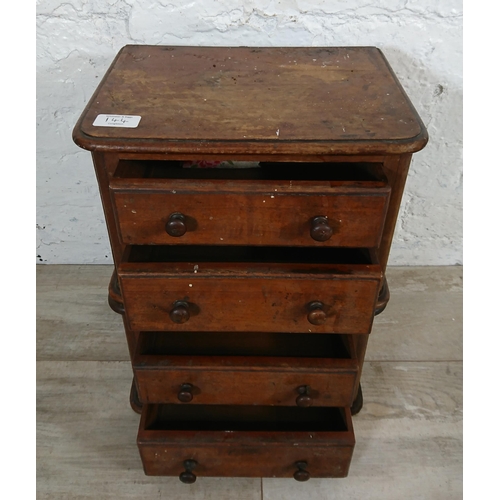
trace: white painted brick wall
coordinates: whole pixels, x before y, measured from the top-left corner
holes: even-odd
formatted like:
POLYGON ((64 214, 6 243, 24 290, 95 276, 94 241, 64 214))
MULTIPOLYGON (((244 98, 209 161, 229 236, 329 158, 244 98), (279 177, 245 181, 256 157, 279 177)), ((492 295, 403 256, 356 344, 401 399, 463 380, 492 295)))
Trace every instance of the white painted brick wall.
POLYGON ((430 139, 426 149, 414 155, 390 259, 390 265, 454 265, 462 262, 462 2, 458 0, 339 0, 335 1, 321 0, 199 0, 188 2, 176 0, 37 0, 37 263, 111 263, 111 257, 105 225, 90 155, 73 144, 71 137, 72 129, 84 107, 118 50, 126 44, 289 46, 347 46, 374 45, 382 49, 428 128, 430 139))

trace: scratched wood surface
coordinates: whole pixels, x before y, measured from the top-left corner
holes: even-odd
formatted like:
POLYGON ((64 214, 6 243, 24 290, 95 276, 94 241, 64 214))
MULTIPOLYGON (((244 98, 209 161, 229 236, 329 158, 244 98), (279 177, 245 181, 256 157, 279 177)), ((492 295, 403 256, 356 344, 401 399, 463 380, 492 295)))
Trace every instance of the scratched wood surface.
POLYGON ((119 273, 122 293, 129 323, 133 331, 170 331, 243 332, 248 331, 248 324, 254 332, 271 332, 352 333, 363 334, 371 330, 373 305, 376 301, 380 280, 380 270, 375 269, 372 276, 359 276, 355 273, 348 279, 339 278, 334 273, 314 275, 313 279, 297 278, 298 273, 291 274, 291 279, 265 272, 256 277, 210 277, 185 275, 178 278, 169 272, 141 273, 138 265, 129 272, 119 273), (178 300, 188 303, 189 319, 181 324, 170 319, 178 300), (325 320, 319 324, 311 324, 309 303, 320 300, 322 304, 321 309, 325 314, 325 320))
POLYGON ((390 500, 410 499, 457 500, 462 498, 462 292, 460 267, 417 268, 389 268, 387 273, 393 296, 386 311, 377 318, 369 342, 362 380, 365 403, 360 413, 352 418, 357 440, 348 478, 341 479, 312 479, 303 485, 291 479, 200 478, 193 486, 184 485, 176 477, 145 477, 135 442, 140 417, 130 409, 128 398, 132 372, 120 317, 108 309, 107 286, 112 270, 111 266, 38 266, 37 407, 37 498, 43 500, 173 498, 177 499, 258 500, 319 500, 363 498, 390 500))
POLYGON ((265 191, 259 193, 257 187, 252 186, 253 194, 232 193, 226 183, 212 182, 204 183, 200 186, 186 186, 186 193, 182 188, 182 183, 169 184, 160 181, 151 189, 138 185, 132 193, 129 188, 113 187, 113 199, 116 207, 117 221, 123 241, 128 244, 196 244, 318 246, 370 248, 379 244, 390 193, 388 188, 372 189, 365 187, 341 193, 332 188, 306 196, 302 185, 300 195, 283 191, 283 184, 268 185, 265 191), (182 237, 173 237, 164 229, 171 213, 181 213, 186 217, 187 231, 182 237), (311 236, 314 225, 313 220, 319 215, 326 217, 333 234, 328 240, 317 242, 311 236))
POLYGON ((192 144, 197 141, 206 153, 219 151, 218 143, 229 143, 247 153, 268 149, 274 153, 303 149, 302 153, 317 151, 327 152, 329 145, 337 143, 349 153, 358 153, 364 149, 373 152, 377 147, 386 153, 411 152, 423 148, 427 139, 425 128, 381 52, 375 47, 283 48, 135 46, 129 45, 120 51, 101 85, 95 93, 74 132, 75 141, 84 148, 97 149, 106 144, 120 146, 115 140, 121 140, 121 150, 138 150, 149 147, 171 152, 183 150, 186 141, 191 142, 190 151, 194 151, 192 144), (139 124, 136 128, 93 126, 94 120, 100 114, 141 116, 139 124))

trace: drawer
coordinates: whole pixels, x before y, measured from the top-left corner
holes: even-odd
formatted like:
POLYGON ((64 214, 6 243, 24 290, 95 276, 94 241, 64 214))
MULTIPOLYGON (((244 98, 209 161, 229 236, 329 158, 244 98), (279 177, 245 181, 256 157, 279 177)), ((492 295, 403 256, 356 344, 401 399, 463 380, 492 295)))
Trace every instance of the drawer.
POLYGON ((349 408, 314 408, 247 406, 222 406, 144 405, 137 440, 145 473, 149 475, 179 476, 182 482, 193 483, 197 476, 268 477, 288 477, 303 481, 312 478, 343 477, 347 476, 355 442, 349 408))
POLYGON ((127 319, 133 331, 154 331, 263 332, 328 333, 370 333, 382 274, 379 265, 374 264, 368 252, 335 249, 288 249, 255 247, 210 251, 206 248, 149 247, 130 250, 118 271, 127 319), (147 253, 149 261, 145 262, 140 259, 141 250, 147 253), (346 263, 328 264, 327 258, 339 263, 343 258, 346 263), (226 259, 222 263, 214 259, 226 259))
POLYGON ((110 184, 117 225, 123 242, 127 244, 259 245, 327 246, 332 247, 376 247, 380 242, 390 191, 386 181, 378 179, 373 171, 376 167, 357 164, 301 164, 302 171, 292 164, 278 167, 274 165, 252 169, 186 169, 171 166, 172 162, 122 162, 110 184), (302 179, 304 169, 308 175, 307 180, 302 179))
POLYGON ((241 334, 190 332, 141 332, 133 362, 134 374, 140 400, 144 403, 234 404, 245 405, 328 406, 352 406, 355 384, 358 368, 352 336, 339 335, 267 333, 249 333, 241 334))

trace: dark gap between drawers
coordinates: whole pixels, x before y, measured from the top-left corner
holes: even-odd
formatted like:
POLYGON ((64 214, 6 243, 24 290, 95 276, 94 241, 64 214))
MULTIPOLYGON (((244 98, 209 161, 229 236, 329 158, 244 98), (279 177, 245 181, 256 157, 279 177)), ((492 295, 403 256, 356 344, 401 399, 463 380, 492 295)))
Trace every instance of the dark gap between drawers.
POLYGON ((312 407, 308 408, 292 407, 209 405, 166 405, 146 405, 145 407, 148 412, 145 430, 185 430, 208 431, 261 431, 284 432, 326 432, 347 431, 348 428, 343 408, 330 407, 312 407))
POLYGON ((311 264, 336 264, 369 265, 373 264, 373 253, 370 249, 358 248, 348 248, 322 247, 318 248, 302 247, 237 246, 183 245, 129 245, 126 251, 126 261, 131 263, 148 262, 191 262, 195 263, 220 262, 292 263, 311 264))
POLYGON ((351 359, 348 337, 341 334, 331 335, 319 334, 263 333, 259 332, 229 335, 225 333, 185 332, 140 332, 137 353, 143 355, 164 356, 168 355, 205 356, 254 356, 277 357, 293 357, 351 359))
POLYGON ((183 168, 183 162, 146 160, 120 160, 114 174, 115 178, 142 179, 182 179, 205 180, 243 180, 255 181, 263 180, 352 181, 356 182, 377 181, 386 182, 381 163, 364 163, 360 162, 344 163, 336 163, 332 162, 324 163, 276 162, 261 162, 257 168, 183 168))

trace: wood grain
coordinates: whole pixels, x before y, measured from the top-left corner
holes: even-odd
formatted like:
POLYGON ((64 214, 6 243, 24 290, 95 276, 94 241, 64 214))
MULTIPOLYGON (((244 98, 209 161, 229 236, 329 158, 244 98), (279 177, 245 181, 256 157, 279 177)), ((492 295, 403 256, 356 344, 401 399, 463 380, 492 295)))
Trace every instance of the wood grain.
POLYGON ((358 368, 349 336, 340 336, 245 333, 241 335, 228 336, 224 334, 184 333, 179 335, 175 333, 157 334, 148 332, 141 334, 137 352, 133 359, 133 367, 140 400, 144 403, 169 403, 180 404, 180 387, 188 382, 192 387, 190 404, 287 405, 296 407, 299 394, 298 387, 309 386, 309 406, 326 406, 351 407, 354 396, 354 384, 358 368))
POLYGON ((335 186, 311 183, 307 186, 290 180, 285 184, 276 182, 252 183, 218 180, 189 182, 178 180, 159 180, 143 182, 136 181, 133 187, 129 180, 125 183, 120 179, 110 184, 122 241, 127 244, 193 244, 258 245, 376 247, 380 241, 390 190, 386 186, 375 188, 369 185, 335 186), (318 216, 323 216, 327 218, 333 234, 327 241, 317 242, 311 236, 312 220, 318 216), (173 237, 166 232, 166 225, 172 213, 181 213, 186 219, 187 231, 180 237, 173 237))
POLYGON ((111 151, 191 153, 200 151, 209 154, 225 153, 338 154, 395 154, 420 150, 428 140, 425 128, 381 52, 376 47, 312 48, 262 48, 125 46, 117 56, 106 76, 89 103, 74 131, 74 142, 85 148, 111 151), (96 127, 92 125, 97 114, 140 115, 141 120, 137 128, 96 127))
POLYGON ((229 466, 233 477, 285 477, 292 478, 298 461, 306 461, 312 477, 346 477, 354 448, 354 436, 349 409, 325 408, 306 409, 297 407, 229 406, 196 406, 146 405, 143 410, 137 440, 146 475, 178 475, 183 469, 184 460, 194 460, 198 463, 195 473, 199 477, 225 476, 229 466))
POLYGON ((255 277, 250 273, 245 276, 219 276, 211 272, 193 274, 182 276, 175 272, 140 273, 141 266, 137 264, 130 272, 118 271, 125 306, 126 316, 133 331, 211 331, 244 332, 250 330, 259 332, 370 333, 380 280, 375 277, 358 277, 354 274, 347 279, 338 278, 335 274, 325 275, 316 274, 314 278, 300 277, 296 274, 285 277, 269 273, 255 277), (318 300, 325 304, 326 320, 322 325, 312 325, 308 319, 308 304, 318 300), (175 323, 170 317, 177 301, 185 301, 189 306, 189 320, 182 324, 175 323))

